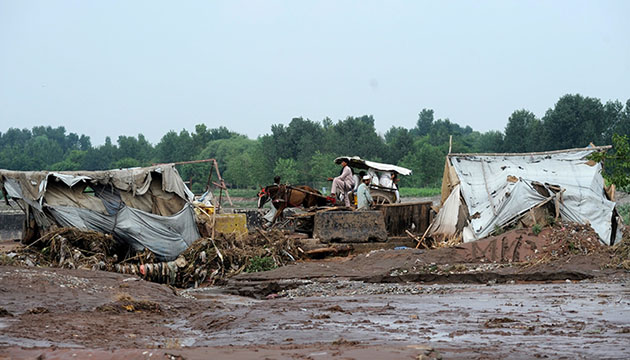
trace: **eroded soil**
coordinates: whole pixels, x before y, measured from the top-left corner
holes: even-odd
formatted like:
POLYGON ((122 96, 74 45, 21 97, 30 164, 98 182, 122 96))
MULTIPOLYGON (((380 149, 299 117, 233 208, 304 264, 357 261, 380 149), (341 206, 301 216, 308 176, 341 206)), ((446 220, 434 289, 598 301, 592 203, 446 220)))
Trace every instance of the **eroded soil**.
POLYGON ((442 250, 409 250, 375 251, 353 257, 304 262, 264 273, 242 275, 232 279, 227 287, 180 290, 142 280, 134 276, 98 271, 0 266, 0 358, 27 359, 89 358, 96 359, 203 359, 207 358, 244 359, 336 359, 538 358, 628 358, 630 339, 630 277, 626 271, 604 268, 591 258, 575 256, 532 266, 481 262, 460 264, 453 269, 453 255, 427 255, 442 250), (249 291, 249 297, 233 295, 249 291), (437 276, 432 281, 421 276, 437 276))

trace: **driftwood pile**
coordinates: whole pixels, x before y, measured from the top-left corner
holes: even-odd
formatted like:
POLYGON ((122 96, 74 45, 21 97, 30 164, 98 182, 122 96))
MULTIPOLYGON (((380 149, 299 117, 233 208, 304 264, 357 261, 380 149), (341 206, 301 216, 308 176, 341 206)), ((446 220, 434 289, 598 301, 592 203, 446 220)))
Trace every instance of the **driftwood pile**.
POLYGON ((72 228, 62 228, 48 233, 30 245, 21 249, 14 258, 17 262, 31 266, 43 266, 111 271, 128 274, 135 274, 147 280, 183 287, 198 286, 203 283, 221 283, 224 279, 244 271, 254 258, 267 258, 276 267, 282 266, 301 258, 303 253, 296 245, 293 239, 281 231, 275 230, 267 232, 260 230, 245 235, 216 233, 215 238, 200 238, 174 260, 160 263, 149 249, 139 253, 132 253, 109 235, 91 231, 84 231, 72 228))
POLYGON ((27 246, 21 249, 17 260, 21 260, 29 265, 38 265, 74 269, 111 270, 111 264, 117 262, 119 257, 118 253, 123 249, 111 236, 94 231, 84 230, 73 228, 59 228, 49 232, 27 246))

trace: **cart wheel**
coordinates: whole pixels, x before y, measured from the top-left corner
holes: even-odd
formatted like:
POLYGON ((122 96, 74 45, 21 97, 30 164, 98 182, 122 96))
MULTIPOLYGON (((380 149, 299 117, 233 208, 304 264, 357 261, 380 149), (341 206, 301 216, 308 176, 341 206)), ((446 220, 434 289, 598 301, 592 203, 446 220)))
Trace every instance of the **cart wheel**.
POLYGON ((392 202, 388 197, 378 194, 377 194, 373 196, 374 203, 378 205, 383 204, 391 204, 392 202))

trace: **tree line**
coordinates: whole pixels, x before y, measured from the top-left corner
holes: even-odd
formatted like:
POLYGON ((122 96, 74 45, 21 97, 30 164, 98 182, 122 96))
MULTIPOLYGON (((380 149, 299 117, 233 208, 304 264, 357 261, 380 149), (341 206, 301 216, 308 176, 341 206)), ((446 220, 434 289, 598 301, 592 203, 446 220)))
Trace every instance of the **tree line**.
MULTIPOLYGON (((103 145, 92 146, 89 136, 67 133, 65 127, 36 126, 32 130, 12 128, 0 135, 0 168, 16 170, 96 170, 145 166, 150 164, 212 158, 218 159, 221 174, 231 187, 253 187, 271 183, 274 175, 280 175, 285 183, 306 184, 318 187, 325 186, 325 178, 337 174, 340 168, 332 161, 339 156, 359 156, 366 159, 400 165, 413 170, 413 176, 403 177, 401 185, 412 187, 434 187, 440 184, 445 159, 449 146, 449 136, 453 135, 452 152, 461 153, 531 152, 583 147, 591 143, 603 145, 612 143, 613 134, 630 135, 630 99, 624 104, 617 100, 604 103, 599 99, 570 94, 561 97, 540 119, 526 109, 515 110, 508 120, 504 131, 477 132, 469 126, 463 127, 447 119, 435 119, 433 109, 424 109, 419 113, 415 128, 393 126, 383 135, 377 133, 373 116, 348 117, 336 122, 328 118, 318 121, 295 117, 287 125, 281 124, 272 125, 271 132, 254 140, 223 127, 209 128, 204 124, 196 125, 193 132, 184 129, 179 132, 169 131, 154 146, 141 134, 134 136, 120 135, 114 144, 108 136, 103 145)), ((209 164, 181 165, 179 171, 184 179, 192 181, 193 191, 200 192, 204 189, 210 168, 209 164)))

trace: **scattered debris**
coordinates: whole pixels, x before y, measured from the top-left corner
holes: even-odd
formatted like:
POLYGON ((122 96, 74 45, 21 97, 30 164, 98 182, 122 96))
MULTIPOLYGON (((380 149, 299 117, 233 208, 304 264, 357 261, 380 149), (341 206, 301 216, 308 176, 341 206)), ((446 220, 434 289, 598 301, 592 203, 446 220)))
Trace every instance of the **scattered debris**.
POLYGON ((46 308, 44 307, 34 307, 36 308, 29 309, 28 312, 30 314, 43 314, 51 312, 46 308))
POLYGON ((617 268, 621 268, 625 270, 630 270, 630 227, 625 227, 621 241, 612 247, 612 258, 610 266, 617 268))
POLYGON ((131 312, 142 312, 161 313, 163 312, 160 304, 152 301, 144 300, 137 300, 126 294, 118 294, 116 301, 98 306, 95 310, 102 312, 120 313, 131 312))
POLYGON ((136 275, 150 281, 169 284, 178 287, 196 287, 205 282, 213 283, 242 272, 251 264, 252 259, 260 259, 272 263, 274 267, 282 266, 302 258, 303 253, 299 251, 292 237, 278 230, 266 232, 261 230, 244 235, 236 233, 229 234, 217 233, 215 239, 203 238, 197 240, 173 261, 163 262, 159 261, 156 255, 147 249, 138 253, 133 252, 130 248, 116 241, 112 236, 89 230, 81 230, 74 228, 62 228, 48 232, 28 246, 21 249, 11 260, 27 266, 43 266, 111 271, 136 275))
POLYGON ((517 321, 510 318, 504 317, 503 317, 501 318, 493 318, 488 320, 484 323, 484 327, 489 328, 502 328, 506 326, 503 324, 509 323, 513 323, 517 321))
POLYGON ((568 222, 559 222, 551 227, 550 239, 546 245, 539 251, 538 256, 530 261, 528 266, 546 263, 552 260, 562 258, 569 258, 580 255, 590 255, 609 251, 613 250, 599 241, 597 233, 588 225, 584 225, 568 222))

